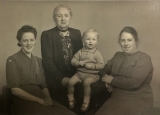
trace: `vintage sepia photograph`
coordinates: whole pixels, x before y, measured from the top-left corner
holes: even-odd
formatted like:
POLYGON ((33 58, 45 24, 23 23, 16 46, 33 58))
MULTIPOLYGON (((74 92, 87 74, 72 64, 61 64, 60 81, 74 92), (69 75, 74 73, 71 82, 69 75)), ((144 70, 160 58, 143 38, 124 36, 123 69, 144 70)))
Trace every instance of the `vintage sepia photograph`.
POLYGON ((0 74, 0 115, 160 115, 160 93, 159 89, 160 85, 160 52, 160 1, 156 0, 0 0, 0 74))

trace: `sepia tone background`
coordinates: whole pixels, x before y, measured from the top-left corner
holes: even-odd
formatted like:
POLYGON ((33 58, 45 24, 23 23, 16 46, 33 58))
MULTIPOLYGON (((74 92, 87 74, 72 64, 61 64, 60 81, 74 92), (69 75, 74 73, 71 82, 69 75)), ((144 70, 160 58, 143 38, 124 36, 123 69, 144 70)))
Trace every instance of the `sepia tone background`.
POLYGON ((160 107, 160 90, 159 92, 160 84, 160 38, 160 2, 156 1, 94 1, 58 1, 60 2, 44 0, 43 1, 29 0, 28 1, 16 0, 5 1, 1 0, 0 3, 0 108, 5 108, 5 93, 4 88, 6 85, 5 70, 5 66, 7 57, 19 51, 21 49, 17 45, 16 35, 17 31, 21 26, 26 25, 32 25, 37 29, 38 33, 36 46, 34 49, 33 54, 37 56, 41 57, 40 35, 43 30, 49 29, 55 26, 52 16, 53 9, 58 5, 63 4, 67 5, 71 8, 73 12, 73 16, 71 20, 70 27, 77 28, 82 32, 89 28, 94 28, 99 32, 100 36, 100 40, 97 46, 98 50, 102 53, 105 63, 111 58, 112 58, 116 51, 122 51, 118 43, 118 37, 119 33, 123 27, 128 26, 132 26, 138 31, 140 40, 139 41, 138 49, 146 53, 151 56, 154 69, 154 73, 151 85, 153 90, 154 100, 154 107, 160 107))

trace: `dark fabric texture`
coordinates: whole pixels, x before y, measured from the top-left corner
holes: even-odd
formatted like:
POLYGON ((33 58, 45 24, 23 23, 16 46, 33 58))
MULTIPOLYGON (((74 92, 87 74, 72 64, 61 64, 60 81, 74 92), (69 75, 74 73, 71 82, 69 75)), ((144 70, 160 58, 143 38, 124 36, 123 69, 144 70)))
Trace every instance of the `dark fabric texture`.
POLYGON ((121 52, 117 52, 114 57, 110 60, 108 61, 103 70, 100 71, 100 76, 102 76, 106 74, 113 76, 114 78, 112 81, 111 85, 114 87, 111 98, 102 106, 96 114, 97 115, 142 115, 147 111, 151 109, 153 105, 153 97, 152 90, 150 84, 150 83, 152 79, 153 72, 153 68, 150 56, 142 52, 139 51, 135 53, 130 55, 126 55, 125 53, 121 52))
MULTIPOLYGON (((59 32, 59 31, 56 27, 49 30, 42 32, 41 39, 41 49, 42 53, 43 65, 45 70, 48 74, 46 75, 49 75, 55 78, 60 81, 64 78, 62 77, 71 77, 75 72, 75 68, 71 66, 70 69, 71 70, 68 70, 65 64, 64 54, 63 49, 63 43, 61 41, 62 37, 59 32)), ((71 40, 71 42, 73 49, 73 55, 80 49, 82 48, 82 40, 80 31, 76 29, 70 28, 68 28, 68 30, 70 34, 69 36, 71 40)))
MULTIPOLYGON (((60 32, 58 28, 56 27, 53 28, 42 32, 41 39, 41 48, 43 64, 45 72, 46 80, 50 93, 52 98, 63 104, 67 106, 67 88, 63 87, 61 84, 62 79, 65 77, 69 77, 69 78, 75 74, 76 70, 71 64, 68 70, 68 68, 66 65, 66 61, 64 58, 64 43, 60 40, 64 39, 60 34, 60 32)), ((82 42, 81 34, 79 30, 71 28, 68 28, 69 34, 69 39, 70 39, 69 43, 71 43, 73 55, 80 49, 81 49, 83 45, 82 42)), ((71 59, 71 57, 69 61, 70 63, 71 59)))

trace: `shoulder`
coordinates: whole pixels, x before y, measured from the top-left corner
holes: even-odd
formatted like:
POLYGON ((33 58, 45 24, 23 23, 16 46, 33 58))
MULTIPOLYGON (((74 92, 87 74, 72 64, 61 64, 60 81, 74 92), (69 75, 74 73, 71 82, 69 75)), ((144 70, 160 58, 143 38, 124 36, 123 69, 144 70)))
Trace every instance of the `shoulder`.
POLYGON ((101 55, 101 53, 97 48, 95 51, 95 54, 101 55))
POLYGON ((56 28, 55 27, 47 30, 45 30, 41 33, 43 34, 49 34, 54 32, 55 30, 56 32, 56 28))
POLYGON ((70 28, 69 26, 68 30, 72 33, 81 34, 80 30, 74 28, 70 28))
POLYGON ((136 53, 136 56, 142 59, 149 60, 151 60, 151 57, 147 54, 143 52, 139 51, 136 53))
POLYGON ((81 30, 69 27, 68 29, 71 31, 75 31, 79 32, 81 30))
POLYGON ((117 51, 114 55, 114 57, 124 56, 124 53, 120 51, 117 51))
POLYGON ((82 52, 83 47, 82 49, 78 50, 76 54, 81 54, 82 52))
POLYGON ((19 59, 19 57, 20 53, 18 52, 8 57, 7 60, 12 60, 19 59))

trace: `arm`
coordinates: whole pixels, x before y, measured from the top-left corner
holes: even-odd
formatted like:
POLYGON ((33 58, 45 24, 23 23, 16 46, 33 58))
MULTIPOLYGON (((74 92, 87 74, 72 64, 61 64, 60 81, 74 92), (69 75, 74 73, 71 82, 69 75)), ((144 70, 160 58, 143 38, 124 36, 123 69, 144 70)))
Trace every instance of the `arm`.
POLYGON ((50 37, 52 37, 45 31, 44 31, 41 36, 41 50, 43 62, 44 69, 47 71, 53 76, 57 78, 61 81, 62 81, 63 77, 64 77, 62 73, 58 70, 53 61, 53 49, 52 42, 50 37))
POLYGON ((12 94, 21 99, 31 101, 36 102, 40 104, 43 104, 44 102, 44 100, 40 98, 30 94, 29 93, 25 91, 20 88, 11 88, 12 94))
POLYGON ((100 52, 98 51, 95 52, 95 57, 96 63, 86 63, 85 66, 87 69, 94 70, 98 70, 103 69, 104 65, 103 57, 102 56, 100 52))
POLYGON ((81 50, 79 50, 73 57, 71 61, 71 63, 74 67, 78 67, 82 66, 83 67, 85 63, 85 62, 80 60, 81 54, 81 50))
POLYGON ((112 81, 111 84, 115 87, 122 88, 120 89, 130 90, 139 88, 143 83, 149 75, 150 74, 152 74, 153 70, 152 63, 150 57, 145 55, 141 55, 135 66, 133 71, 131 73, 131 77, 117 76, 115 77, 116 76, 112 76, 114 77, 112 81))
POLYGON ((103 77, 105 75, 111 75, 111 69, 114 61, 114 57, 119 53, 117 52, 112 59, 108 60, 107 63, 108 64, 105 64, 104 68, 100 70, 98 74, 99 74, 100 77, 103 77))

